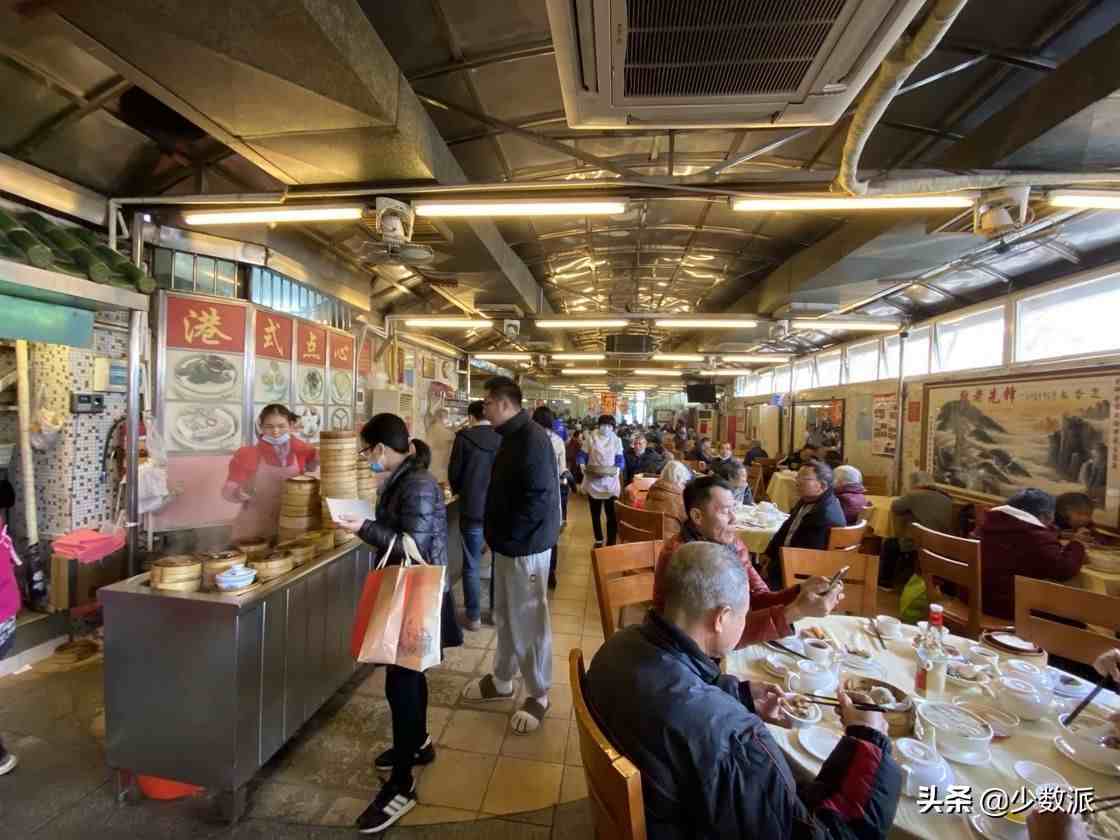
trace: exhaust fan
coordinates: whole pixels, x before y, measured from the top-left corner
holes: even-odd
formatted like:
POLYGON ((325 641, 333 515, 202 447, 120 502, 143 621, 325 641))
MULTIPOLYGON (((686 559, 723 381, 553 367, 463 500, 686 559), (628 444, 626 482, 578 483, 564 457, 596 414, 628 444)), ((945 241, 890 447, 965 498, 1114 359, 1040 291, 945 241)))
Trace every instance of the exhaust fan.
POLYGON ((393 199, 378 197, 375 203, 374 214, 363 216, 362 225, 368 235, 357 242, 354 248, 360 260, 368 265, 380 265, 395 264, 409 266, 423 265, 431 262, 435 256, 434 250, 427 245, 411 242, 414 219, 414 214, 410 205, 393 199))
POLYGON ((838 120, 924 4, 924 0, 786 0, 765 3, 754 0, 689 0, 683 3, 660 0, 546 0, 568 125, 573 128, 777 127, 833 124, 838 120))

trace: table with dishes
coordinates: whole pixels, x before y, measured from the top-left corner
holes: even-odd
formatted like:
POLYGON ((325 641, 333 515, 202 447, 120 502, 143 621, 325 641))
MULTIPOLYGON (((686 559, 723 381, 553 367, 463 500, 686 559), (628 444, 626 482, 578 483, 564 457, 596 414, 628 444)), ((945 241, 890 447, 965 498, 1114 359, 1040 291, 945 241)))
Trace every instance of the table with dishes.
POLYGON ((797 484, 797 473, 787 469, 778 469, 772 475, 767 486, 766 494, 769 500, 780 510, 786 513, 790 512, 799 499, 797 484))
POLYGON ((1114 596, 1120 596, 1120 546, 1109 546, 1086 543, 1086 563, 1076 577, 1071 581, 1071 585, 1091 591, 1114 596))
MULTIPOLYGON (((1056 784, 1063 788, 1094 788, 1096 798, 1120 794, 1120 739, 1112 740, 1109 715, 1120 709, 1120 696, 1103 690, 1068 729, 1060 719, 1093 690, 1094 684, 1046 665, 1046 653, 1008 632, 987 633, 981 643, 948 635, 944 649, 949 656, 944 691, 935 693, 934 677, 928 677, 929 697, 920 697, 915 688, 919 661, 915 644, 921 630, 890 617, 833 616, 800 622, 798 635, 734 652, 726 658, 725 669, 740 678, 768 681, 800 694, 792 705, 791 729, 771 724, 770 731, 795 770, 814 776, 841 736, 842 728, 835 709, 804 699, 808 694, 834 698, 838 685, 868 694, 875 703, 884 704, 896 758, 903 769, 904 789, 891 835, 942 840, 964 840, 974 834, 984 840, 1028 840, 1023 816, 998 817, 985 814, 981 805, 988 789, 1005 790, 1009 797, 1030 795, 1042 785, 1056 784), (949 785, 971 787, 971 813, 921 812, 919 786, 937 785, 937 797, 944 799, 949 785)), ((1110 820, 1118 811, 1094 817, 1089 836, 1120 837, 1120 819, 1110 820)), ((1010 804, 1023 806, 1030 798, 1010 804)))
POLYGON ((750 551, 757 554, 766 550, 771 539, 788 517, 788 513, 782 512, 771 502, 763 502, 756 505, 739 505, 736 510, 736 533, 750 551))

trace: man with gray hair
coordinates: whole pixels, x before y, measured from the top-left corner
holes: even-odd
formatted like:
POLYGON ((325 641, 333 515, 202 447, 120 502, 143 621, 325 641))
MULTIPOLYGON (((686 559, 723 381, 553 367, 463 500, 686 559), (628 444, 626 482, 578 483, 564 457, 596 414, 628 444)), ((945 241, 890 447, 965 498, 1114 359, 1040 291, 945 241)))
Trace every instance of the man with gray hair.
POLYGON ((917 548, 907 534, 909 524, 916 523, 930 529, 944 533, 954 533, 953 502, 949 495, 937 489, 931 477, 927 472, 918 470, 910 474, 909 492, 891 501, 891 514, 899 518, 901 527, 896 529, 902 536, 897 539, 889 538, 884 541, 881 559, 879 581, 881 586, 889 588, 909 577, 914 567, 913 553, 917 548))
POLYGON ((883 838, 894 820, 902 774, 891 756, 886 723, 880 713, 857 710, 844 692, 838 692, 845 733, 813 782, 800 787, 765 723, 787 724, 777 687, 721 675, 717 660, 727 655, 741 639, 751 601, 746 571, 731 549, 716 543, 693 541, 678 548, 664 572, 664 608, 660 614, 650 610, 643 624, 624 629, 607 640, 593 659, 586 680, 587 699, 615 746, 640 769, 649 840, 681 840, 700 837, 754 838, 883 838))

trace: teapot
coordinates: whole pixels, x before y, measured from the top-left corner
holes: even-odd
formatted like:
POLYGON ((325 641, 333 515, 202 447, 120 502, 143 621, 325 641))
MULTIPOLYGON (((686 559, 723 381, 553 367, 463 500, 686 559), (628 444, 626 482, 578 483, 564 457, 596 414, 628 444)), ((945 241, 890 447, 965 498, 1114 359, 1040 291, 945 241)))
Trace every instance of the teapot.
POLYGON ((1000 707, 1026 721, 1035 721, 1041 718, 1051 707, 1054 695, 1052 689, 1048 687, 1038 686, 1018 677, 1004 676, 995 681, 990 690, 1000 707))

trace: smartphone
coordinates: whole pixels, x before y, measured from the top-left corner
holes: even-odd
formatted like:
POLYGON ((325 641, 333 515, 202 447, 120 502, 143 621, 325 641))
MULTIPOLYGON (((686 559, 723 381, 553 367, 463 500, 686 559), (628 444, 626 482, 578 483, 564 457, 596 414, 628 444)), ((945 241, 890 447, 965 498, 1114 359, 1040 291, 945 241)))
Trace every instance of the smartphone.
POLYGON ((835 573, 829 580, 825 592, 832 590, 843 578, 850 569, 850 566, 844 566, 835 573))

